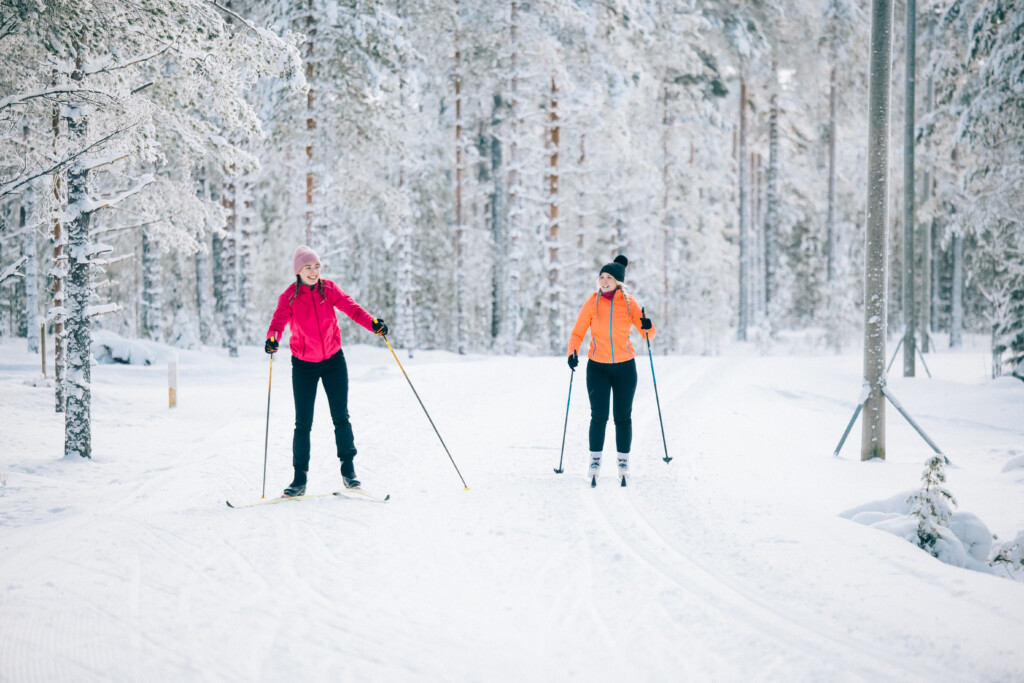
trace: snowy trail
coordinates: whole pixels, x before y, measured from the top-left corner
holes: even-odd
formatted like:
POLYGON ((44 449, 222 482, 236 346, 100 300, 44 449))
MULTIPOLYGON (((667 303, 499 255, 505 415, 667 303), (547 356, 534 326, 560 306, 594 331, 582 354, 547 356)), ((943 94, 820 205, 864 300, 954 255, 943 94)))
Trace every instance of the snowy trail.
MULTIPOLYGON (((267 358, 253 349, 237 360, 184 355, 179 409, 166 410, 165 368, 96 367, 95 461, 59 461, 63 423, 45 408, 53 394, 20 382, 35 367, 29 356, 0 378, 5 411, 19 424, 34 419, 32 431, 4 429, 0 468, 9 483, 0 492, 0 680, 33 681, 355 679, 485 681, 737 680, 806 681, 1022 680, 1024 665, 1017 644, 1024 625, 1024 585, 941 565, 903 541, 837 518, 842 509, 915 484, 927 449, 913 435, 894 428, 892 461, 880 467, 830 455, 858 383, 854 360, 654 357, 672 464, 665 464, 647 357, 639 358, 640 386, 634 411, 634 453, 630 488, 618 487, 611 458, 596 491, 584 479, 588 411, 584 382, 574 382, 563 475, 556 475, 569 375, 562 359, 462 357, 426 352, 403 362, 471 489, 466 491, 388 351, 359 345, 348 350, 359 473, 368 486, 393 494, 390 503, 334 497, 231 511, 223 500, 256 500, 261 486, 267 386, 267 358)), ((291 407, 287 362, 274 368, 267 494, 275 497, 289 478, 291 407)), ((323 394, 315 419, 310 491, 328 491, 340 484, 323 394)), ((971 438, 983 464, 1010 438, 1024 438, 1012 417, 977 410, 971 438)), ((962 489, 1019 493, 1019 483, 971 468, 972 452, 962 452, 962 489)), ((950 406, 911 386, 901 387, 907 401, 945 419, 950 406)), ((956 444, 961 427, 950 421, 935 436, 956 444)))
MULTIPOLYGON (((733 579, 721 578, 695 563, 686 552, 675 547, 634 507, 628 496, 620 496, 616 499, 606 498, 594 507, 618 542, 641 561, 673 583, 678 591, 688 594, 682 613, 702 615, 704 632, 713 629, 721 633, 719 647, 724 662, 738 647, 757 652, 762 672, 782 676, 790 675, 794 669, 803 670, 810 679, 831 680, 893 680, 916 681, 934 680, 943 672, 912 670, 902 661, 884 661, 867 654, 870 643, 843 643, 843 634, 821 632, 819 623, 809 627, 804 619, 789 614, 785 605, 765 605, 749 587, 737 584, 733 579)), ((708 679, 742 677, 744 670, 733 671, 703 671, 700 676, 708 679)))

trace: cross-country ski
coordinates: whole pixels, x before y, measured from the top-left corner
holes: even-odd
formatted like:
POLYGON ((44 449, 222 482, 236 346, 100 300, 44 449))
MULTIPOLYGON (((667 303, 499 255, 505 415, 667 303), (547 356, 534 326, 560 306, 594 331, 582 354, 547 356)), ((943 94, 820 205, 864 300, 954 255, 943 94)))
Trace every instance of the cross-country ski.
POLYGON ((307 500, 323 498, 340 494, 340 492, 330 492, 332 493, 312 494, 307 494, 299 496, 284 496, 262 499, 255 501, 244 503, 233 503, 230 501, 225 501, 228 507, 233 508, 241 508, 284 503, 289 502, 297 502, 307 500))

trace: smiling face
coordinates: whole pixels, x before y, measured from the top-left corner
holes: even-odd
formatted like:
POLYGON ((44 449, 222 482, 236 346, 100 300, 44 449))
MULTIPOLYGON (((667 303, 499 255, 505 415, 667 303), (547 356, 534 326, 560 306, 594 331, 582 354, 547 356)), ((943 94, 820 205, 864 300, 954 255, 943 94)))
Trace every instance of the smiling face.
POLYGON ((320 263, 306 264, 299 272, 299 276, 306 285, 312 286, 316 284, 320 278, 321 267, 320 263))
POLYGON ((618 286, 618 282, 609 273, 601 273, 599 277, 599 289, 604 293, 613 292, 618 286))

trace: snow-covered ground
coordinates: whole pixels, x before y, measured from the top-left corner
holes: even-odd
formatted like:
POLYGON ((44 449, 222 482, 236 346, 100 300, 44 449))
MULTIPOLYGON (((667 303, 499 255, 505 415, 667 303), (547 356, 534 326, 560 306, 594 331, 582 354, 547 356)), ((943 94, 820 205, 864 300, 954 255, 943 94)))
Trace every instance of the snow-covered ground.
MULTIPOLYGON (((671 463, 665 464, 648 358, 640 357, 631 486, 616 486, 607 448, 604 477, 593 491, 584 479, 588 409, 583 374, 573 383, 563 475, 556 475, 570 374, 562 358, 460 357, 436 351, 400 357, 468 484, 467 492, 386 346, 347 344, 358 471, 367 488, 392 494, 388 503, 334 497, 233 510, 224 504, 261 498, 269 361, 259 348, 246 348, 236 360, 220 350, 180 353, 178 408, 167 409, 167 348, 148 348, 154 365, 98 365, 93 370, 93 461, 62 460, 63 422, 22 339, 0 347, 0 681, 270 681, 275 680, 494 681, 1024 681, 1024 582, 944 564, 900 538, 842 517, 843 513, 917 488, 931 450, 894 410, 888 410, 888 460, 861 463, 859 423, 838 459, 831 456, 862 389, 860 356, 758 355, 735 348, 720 357, 654 357, 671 463)), ((987 380, 987 355, 982 350, 928 355, 932 378, 889 378, 894 394, 949 457, 947 488, 1003 542, 1024 530, 1024 384, 1015 379, 987 380)), ((291 401, 289 357, 281 352, 273 365, 266 494, 275 497, 290 479, 291 401)), ((314 427, 310 492, 326 492, 340 487, 325 397, 320 393, 314 427)), ((347 341, 367 339, 347 328, 347 341)))

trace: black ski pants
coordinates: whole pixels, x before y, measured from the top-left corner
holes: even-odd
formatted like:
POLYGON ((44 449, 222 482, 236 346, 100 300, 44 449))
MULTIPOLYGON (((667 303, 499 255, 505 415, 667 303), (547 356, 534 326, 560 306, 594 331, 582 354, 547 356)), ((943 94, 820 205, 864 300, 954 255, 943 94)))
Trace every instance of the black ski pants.
POLYGON ((588 359, 586 379, 591 408, 591 419, 589 431, 589 443, 591 452, 603 451, 610 401, 615 427, 617 452, 630 453, 632 433, 631 411, 637 383, 637 374, 635 358, 628 361, 619 363, 602 363, 588 359))
POLYGON ((293 466, 297 471, 308 472, 310 456, 310 436, 318 385, 322 381, 329 404, 334 430, 338 458, 342 460, 352 459, 357 455, 347 407, 348 391, 348 374, 343 352, 339 350, 335 355, 321 362, 309 362, 292 357, 292 381, 295 409, 295 427, 293 439, 293 466))

